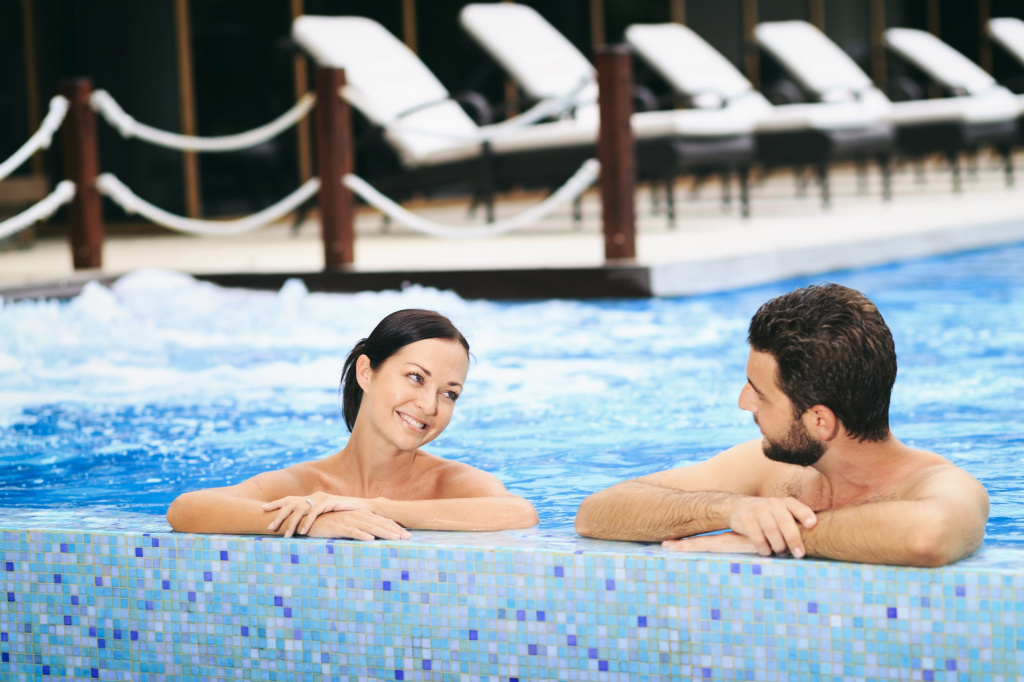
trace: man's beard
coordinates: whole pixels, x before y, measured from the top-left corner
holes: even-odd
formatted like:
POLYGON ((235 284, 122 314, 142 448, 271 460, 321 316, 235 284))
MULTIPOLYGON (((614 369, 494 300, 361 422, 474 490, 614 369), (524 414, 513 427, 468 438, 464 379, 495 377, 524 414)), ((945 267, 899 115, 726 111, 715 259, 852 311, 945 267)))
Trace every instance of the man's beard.
POLYGON ((766 435, 763 439, 762 448, 765 456, 773 461, 807 467, 816 463, 823 455, 826 449, 825 444, 812 438, 807 432, 800 420, 795 420, 782 442, 773 442, 766 435))

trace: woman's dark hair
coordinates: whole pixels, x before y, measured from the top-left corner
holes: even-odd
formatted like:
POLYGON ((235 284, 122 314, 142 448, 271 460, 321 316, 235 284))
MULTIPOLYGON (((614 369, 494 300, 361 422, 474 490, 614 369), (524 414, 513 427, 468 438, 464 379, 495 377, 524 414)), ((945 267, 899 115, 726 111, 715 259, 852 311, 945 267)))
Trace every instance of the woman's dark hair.
POLYGON ((374 372, 389 358, 405 346, 423 340, 438 338, 460 343, 469 354, 469 343, 448 318, 434 311, 419 309, 405 309, 389 314, 374 328, 370 335, 357 343, 347 357, 343 368, 341 381, 342 407, 346 424, 350 432, 354 427, 364 393, 356 377, 356 361, 362 355, 366 355, 374 372))
POLYGON ((884 440, 889 434, 888 414, 891 394, 897 372, 897 360, 891 332, 874 304, 858 291, 835 284, 825 284, 796 290, 771 300, 761 306, 750 322, 748 341, 752 349, 772 355, 778 364, 778 384, 793 404, 796 418, 813 405, 821 404, 831 409, 852 437, 868 441, 884 440))

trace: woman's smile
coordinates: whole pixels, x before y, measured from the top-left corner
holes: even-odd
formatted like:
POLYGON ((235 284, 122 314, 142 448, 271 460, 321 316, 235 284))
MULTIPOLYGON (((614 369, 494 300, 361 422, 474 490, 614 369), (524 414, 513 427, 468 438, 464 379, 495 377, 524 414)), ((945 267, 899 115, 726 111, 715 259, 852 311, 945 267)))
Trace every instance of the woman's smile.
POLYGON ((397 413, 404 422, 416 431, 423 431, 427 430, 428 426, 425 422, 420 421, 401 411, 397 411, 397 413))

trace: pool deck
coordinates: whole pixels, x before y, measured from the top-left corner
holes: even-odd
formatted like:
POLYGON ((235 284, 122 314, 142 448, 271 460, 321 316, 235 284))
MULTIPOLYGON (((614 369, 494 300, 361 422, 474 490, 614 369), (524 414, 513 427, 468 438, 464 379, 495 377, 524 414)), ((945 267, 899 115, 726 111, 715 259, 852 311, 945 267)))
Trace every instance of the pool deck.
MULTIPOLYGON (((318 221, 312 215, 295 234, 290 223, 276 224, 246 235, 227 237, 196 237, 112 228, 105 244, 103 269, 74 272, 67 243, 60 237, 39 237, 30 248, 0 252, 0 295, 9 300, 29 297, 73 295, 89 280, 108 280, 135 269, 160 268, 186 272, 227 285, 278 288, 287 277, 302 277, 311 291, 350 291, 398 288, 410 282, 456 291, 466 297, 519 298, 686 295, 750 286, 789 277, 834 271, 1024 240, 1024 179, 1008 190, 996 161, 983 156, 975 173, 965 173, 963 192, 952 194, 949 171, 932 165, 921 183, 907 166, 894 174, 893 201, 881 201, 879 177, 870 175, 864 193, 852 168, 839 168, 832 173, 832 208, 823 211, 815 185, 798 198, 792 173, 778 172, 757 183, 752 190, 752 218, 741 219, 736 203, 723 211, 718 182, 710 182, 692 199, 688 180, 676 187, 677 226, 671 230, 663 213, 654 212, 648 186, 637 191, 637 259, 605 263, 598 192, 591 190, 583 200, 583 220, 575 226, 567 206, 532 227, 500 236, 482 239, 445 239, 423 236, 399 226, 384 228, 380 214, 367 208, 357 216, 356 263, 342 271, 324 272, 318 221)), ((471 225, 464 200, 417 202, 410 208, 428 219, 451 225, 471 225)), ((499 197, 498 218, 512 216, 539 200, 539 194, 521 193, 499 197)), ((1017 168, 1024 168, 1024 153, 1017 152, 1017 168)))

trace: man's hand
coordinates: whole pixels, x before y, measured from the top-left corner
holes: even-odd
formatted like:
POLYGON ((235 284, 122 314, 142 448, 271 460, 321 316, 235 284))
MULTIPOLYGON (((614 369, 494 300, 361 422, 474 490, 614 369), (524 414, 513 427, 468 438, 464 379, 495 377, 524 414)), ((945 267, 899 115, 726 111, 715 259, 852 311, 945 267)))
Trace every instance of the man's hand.
POLYGON ((817 516, 807 505, 792 497, 780 498, 739 497, 733 503, 733 509, 729 516, 729 526, 732 531, 748 538, 756 552, 763 556, 791 554, 794 558, 803 558, 806 553, 800 526, 809 529, 817 524, 817 516))

